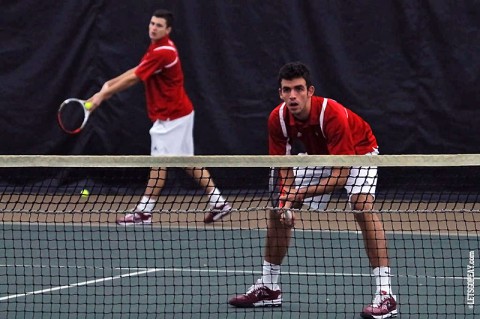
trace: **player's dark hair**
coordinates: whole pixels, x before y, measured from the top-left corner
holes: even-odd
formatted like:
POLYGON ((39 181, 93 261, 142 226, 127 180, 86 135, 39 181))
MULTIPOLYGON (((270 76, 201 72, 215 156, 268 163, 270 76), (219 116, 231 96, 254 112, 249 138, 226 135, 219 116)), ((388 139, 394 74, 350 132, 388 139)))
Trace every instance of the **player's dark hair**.
POLYGON ((159 10, 154 11, 153 16, 158 18, 162 18, 166 20, 166 25, 167 27, 171 27, 173 25, 174 19, 173 13, 167 10, 161 9, 157 9, 159 10))
POLYGON ((312 84, 309 68, 304 64, 300 62, 291 62, 286 64, 280 69, 278 77, 278 84, 281 89, 281 80, 292 80, 297 78, 301 78, 305 79, 306 85, 308 89, 312 84))

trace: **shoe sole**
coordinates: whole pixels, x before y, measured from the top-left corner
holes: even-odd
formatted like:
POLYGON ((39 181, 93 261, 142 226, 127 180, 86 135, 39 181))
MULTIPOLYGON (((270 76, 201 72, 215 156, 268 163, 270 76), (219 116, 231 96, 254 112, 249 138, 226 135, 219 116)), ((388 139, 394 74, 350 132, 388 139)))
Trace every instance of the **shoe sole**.
POLYGON ((270 308, 277 307, 281 307, 282 305, 282 301, 273 303, 271 302, 266 302, 262 301, 252 304, 229 304, 231 305, 238 308, 261 308, 259 307, 267 308, 272 307, 270 308))
POLYGON ((280 307, 282 304, 282 300, 280 299, 276 299, 278 300, 265 301, 261 301, 254 304, 254 307, 280 307))
POLYGON ((217 221, 221 219, 227 215, 230 214, 231 211, 224 211, 226 212, 221 212, 216 214, 213 218, 213 221, 217 221))
POLYGON ((152 225, 152 221, 150 219, 150 221, 132 222, 121 222, 117 221, 116 224, 123 226, 141 226, 152 225))
POLYGON ((227 215, 229 215, 231 212, 231 210, 227 210, 229 211, 225 211, 219 212, 216 214, 210 219, 204 219, 204 223, 209 224, 217 221, 221 219, 227 215))
POLYGON ((376 316, 368 314, 361 313, 361 317, 364 318, 369 319, 367 318, 374 319, 384 319, 393 318, 397 317, 398 311, 396 310, 394 310, 388 314, 376 316))
POLYGON ((282 305, 282 299, 278 299, 274 300, 262 301, 256 303, 250 304, 239 304, 231 303, 229 304, 238 308, 245 308, 264 307, 281 307, 282 305))

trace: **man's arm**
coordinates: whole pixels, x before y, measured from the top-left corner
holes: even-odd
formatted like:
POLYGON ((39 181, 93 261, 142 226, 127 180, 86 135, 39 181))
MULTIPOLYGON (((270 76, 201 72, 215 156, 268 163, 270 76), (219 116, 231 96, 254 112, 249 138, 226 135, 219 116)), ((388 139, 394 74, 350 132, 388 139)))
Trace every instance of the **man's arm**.
POLYGON ((114 85, 123 79, 125 79, 131 76, 132 73, 135 73, 136 67, 126 71, 120 75, 106 82, 105 83, 102 88, 102 90, 106 89, 113 86, 114 85))
POLYGON ((292 168, 279 168, 279 175, 281 179, 281 186, 280 203, 281 201, 280 207, 285 208, 294 208, 296 203, 303 201, 303 198, 297 198, 298 189, 296 189, 295 180, 295 176, 292 168))
POLYGON ((307 197, 311 197, 322 194, 331 193, 336 189, 344 187, 347 181, 350 172, 350 168, 346 167, 335 167, 331 169, 331 174, 329 177, 321 178, 318 184, 310 185, 305 187, 301 187, 295 190, 295 187, 291 188, 280 197, 280 199, 290 203, 297 202, 301 202, 307 197))
POLYGON ((135 74, 136 67, 135 67, 112 79, 108 81, 103 85, 101 90, 88 99, 93 105, 92 111, 96 108, 104 101, 108 99, 113 95, 126 89, 134 85, 141 80, 135 74))

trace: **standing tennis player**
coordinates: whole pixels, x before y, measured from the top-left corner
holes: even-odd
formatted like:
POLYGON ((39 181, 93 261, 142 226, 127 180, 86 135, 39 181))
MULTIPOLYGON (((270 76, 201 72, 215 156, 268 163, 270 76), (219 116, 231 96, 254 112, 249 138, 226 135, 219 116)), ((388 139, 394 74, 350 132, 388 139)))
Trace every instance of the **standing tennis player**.
MULTIPOLYGON (((166 155, 185 156, 194 155, 193 131, 194 117, 193 105, 184 88, 184 76, 176 46, 169 37, 172 30, 173 14, 165 10, 156 10, 151 18, 149 26, 149 35, 151 43, 147 51, 137 66, 106 82, 100 91, 95 94, 89 99, 93 104, 92 110, 98 107, 103 101, 141 81, 145 84, 147 109, 148 115, 154 125, 150 128, 151 142, 151 156, 158 156, 166 155)), ((117 220, 118 224, 150 224, 152 219, 152 212, 164 185, 167 173, 166 168, 152 168, 144 195, 132 212, 117 220)), ((225 200, 211 178, 209 172, 203 168, 185 168, 186 172, 193 177, 208 195, 211 210, 205 216, 204 223, 209 223, 219 220, 231 211, 231 207, 225 200)))
MULTIPOLYGON (((279 200, 279 212, 273 211, 269 212, 268 227, 262 276, 245 294, 236 296, 230 299, 229 303, 237 307, 276 306, 281 305, 282 299, 279 283, 280 267, 289 247, 294 217, 290 219, 283 213, 289 208, 297 208, 303 203, 304 199, 332 192, 340 187, 346 189, 351 207, 361 213, 355 213, 355 218, 362 232, 366 251, 376 282, 376 292, 372 303, 363 309, 361 316, 365 318, 386 318, 395 317, 397 313, 396 297, 392 293, 387 246, 383 224, 376 214, 372 212, 377 180, 377 167, 331 167, 330 176, 320 178, 318 182, 305 186, 295 187, 295 177, 292 168, 280 168, 279 172, 282 188, 279 200)), ((295 62, 284 65, 279 72, 279 96, 284 101, 271 112, 268 123, 269 139, 269 154, 274 155, 289 155, 292 142, 299 141, 304 145, 308 154, 315 155, 329 154, 336 155, 378 155, 376 139, 369 125, 360 117, 334 100, 315 96, 308 68, 300 62, 295 62)))

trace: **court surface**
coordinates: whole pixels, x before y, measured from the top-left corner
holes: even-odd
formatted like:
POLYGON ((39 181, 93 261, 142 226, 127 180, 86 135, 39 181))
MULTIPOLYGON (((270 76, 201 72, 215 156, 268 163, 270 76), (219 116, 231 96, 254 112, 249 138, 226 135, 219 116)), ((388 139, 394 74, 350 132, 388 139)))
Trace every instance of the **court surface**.
MULTIPOLYGON (((103 318, 358 318, 362 307, 372 300, 372 279, 360 234, 354 228, 341 226, 343 219, 315 230, 307 216, 304 221, 298 221, 290 251, 282 269, 281 284, 284 302, 281 308, 238 309, 227 305, 228 298, 244 291, 260 276, 265 232, 262 227, 242 227, 240 216, 234 213, 228 221, 204 227, 199 214, 165 214, 151 226, 124 227, 102 222, 102 217, 111 220, 115 216, 99 217, 91 216, 89 221, 76 220, 74 215, 62 214, 62 222, 54 221, 39 214, 29 213, 17 217, 17 221, 3 221, 0 225, 3 240, 0 245, 0 316, 7 318, 64 318, 68 317, 103 318)), ((478 265, 479 238, 464 232, 433 232, 426 229, 407 231, 395 231, 395 220, 393 216, 387 227, 393 273, 393 282, 399 305, 399 318, 475 318, 480 311, 476 304, 471 308, 466 302, 468 268, 472 251, 478 265)), ((255 218, 258 226, 265 222, 264 214, 256 212, 241 212, 255 218)), ((439 227, 430 223, 430 227, 436 231, 439 227)), ((473 282, 478 282, 478 273, 473 282)))

